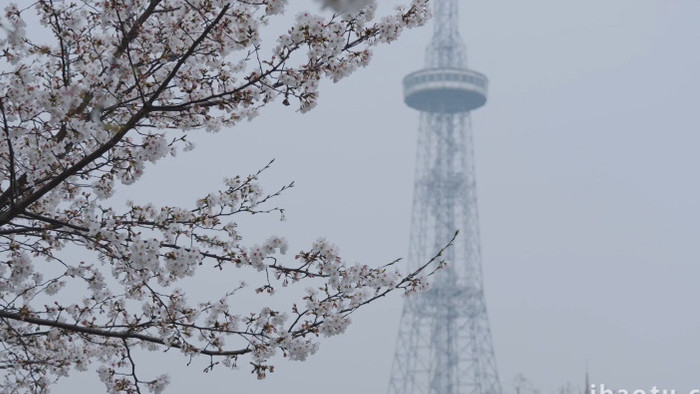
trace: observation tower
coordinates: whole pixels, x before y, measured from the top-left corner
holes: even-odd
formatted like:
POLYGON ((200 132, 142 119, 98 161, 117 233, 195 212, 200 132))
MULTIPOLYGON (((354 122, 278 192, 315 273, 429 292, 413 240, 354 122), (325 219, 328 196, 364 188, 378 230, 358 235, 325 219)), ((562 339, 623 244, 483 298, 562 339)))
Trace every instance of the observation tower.
POLYGON ((425 68, 408 75, 403 81, 405 103, 420 112, 410 244, 408 256, 410 268, 414 269, 427 261, 446 245, 456 230, 461 230, 454 245, 442 255, 450 262, 447 268, 437 274, 429 291, 405 300, 389 385, 388 394, 501 394, 501 389, 494 354, 483 289, 473 149, 470 112, 486 104, 488 79, 482 74, 467 68, 466 50, 458 30, 458 0, 434 0, 434 34, 427 49, 425 68))

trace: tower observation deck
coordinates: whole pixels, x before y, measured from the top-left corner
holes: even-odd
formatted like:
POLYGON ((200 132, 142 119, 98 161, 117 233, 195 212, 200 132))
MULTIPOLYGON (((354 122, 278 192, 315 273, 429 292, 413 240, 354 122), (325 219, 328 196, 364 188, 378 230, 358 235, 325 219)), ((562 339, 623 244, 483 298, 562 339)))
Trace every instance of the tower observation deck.
POLYGON ((389 385, 389 394, 501 394, 501 388, 496 365, 483 290, 473 148, 470 112, 486 105, 489 80, 484 75, 466 68, 466 49, 458 32, 457 13, 458 0, 434 0, 434 28, 433 37, 427 49, 425 68, 408 75, 403 79, 404 103, 420 112, 413 204, 408 259, 409 268, 414 269, 423 264, 445 246, 456 230, 461 230, 454 245, 442 254, 450 264, 435 276, 431 290, 405 300, 389 385))
POLYGON ((436 113, 458 113, 469 112, 484 105, 487 97, 488 79, 482 74, 468 69, 446 68, 437 68, 420 70, 410 74, 403 79, 405 103, 409 106, 420 111, 436 113))

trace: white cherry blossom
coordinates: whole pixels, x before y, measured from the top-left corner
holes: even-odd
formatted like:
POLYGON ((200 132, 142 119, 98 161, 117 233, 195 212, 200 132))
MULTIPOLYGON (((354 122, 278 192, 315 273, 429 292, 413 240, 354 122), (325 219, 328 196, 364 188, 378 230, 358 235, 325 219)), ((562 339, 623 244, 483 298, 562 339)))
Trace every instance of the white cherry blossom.
POLYGON ((10 387, 19 392, 48 392, 53 382, 75 371, 95 370, 109 393, 164 392, 169 376, 141 376, 138 352, 152 351, 205 360, 211 368, 253 364, 253 371, 261 379, 274 370, 270 360, 274 356, 303 361, 317 350, 319 337, 343 333, 354 311, 394 290, 411 293, 426 287, 426 277, 441 265, 439 255, 408 276, 399 274, 396 261, 381 267, 346 263, 337 246, 320 237, 307 251, 292 253, 285 238, 273 235, 257 245, 244 238, 236 222, 244 214, 285 212, 271 203, 292 184, 266 194, 258 182, 259 173, 225 179, 220 190, 204 193, 188 207, 130 203, 122 209, 109 201, 117 189, 136 182, 150 166, 169 156, 195 147, 187 138, 194 129, 218 132, 257 115, 261 107, 276 102, 305 113, 317 104, 321 79, 340 80, 369 63, 374 46, 395 40, 404 29, 421 25, 428 16, 427 0, 412 0, 390 15, 376 15, 376 4, 367 0, 325 1, 336 14, 318 10, 300 13, 274 42, 262 43, 264 28, 286 11, 288 0, 239 1, 233 0, 43 0, 6 6, 0 20, 0 304, 0 388, 10 387), (206 272, 230 276, 231 287, 206 299, 188 299, 187 282, 206 272), (289 286, 308 290, 283 306, 247 307, 236 297, 245 292, 267 297, 289 286), (258 276, 250 285, 240 282, 235 273, 245 269, 258 276), (89 257, 73 260, 71 250, 89 257))

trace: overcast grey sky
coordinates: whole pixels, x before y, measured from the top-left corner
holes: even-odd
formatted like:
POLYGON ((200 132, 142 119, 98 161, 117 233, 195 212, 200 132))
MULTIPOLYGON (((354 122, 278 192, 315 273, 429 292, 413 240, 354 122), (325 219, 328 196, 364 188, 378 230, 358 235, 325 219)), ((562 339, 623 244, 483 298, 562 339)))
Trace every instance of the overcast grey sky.
MULTIPOLYGON (((544 394, 569 381, 581 387, 587 362, 593 383, 628 389, 675 388, 679 394, 700 387, 700 241, 700 186, 698 182, 700 135, 700 0, 460 1, 461 32, 467 44, 470 67, 490 77, 490 96, 487 105, 473 114, 485 286, 496 355, 504 391, 512 394, 514 375, 524 373, 544 394)), ((288 209, 286 223, 268 217, 246 224, 251 243, 270 234, 287 235, 294 251, 304 248, 320 234, 339 245, 347 260, 381 264, 407 253, 418 114, 402 103, 401 78, 422 66, 431 26, 405 34, 398 43, 378 49, 371 65, 337 84, 324 83, 318 108, 304 116, 278 104, 266 108, 258 119, 226 132, 198 138, 198 149, 150 169, 138 186, 123 190, 133 198, 185 204, 218 186, 223 176, 254 171, 275 157, 276 165, 262 179, 269 190, 293 179, 297 185, 277 202, 288 209)), ((393 296, 355 315, 348 334, 325 341, 317 355, 303 363, 280 361, 269 379, 259 383, 244 364, 238 373, 221 370, 203 377, 199 367, 172 369, 173 383, 168 392, 312 393, 325 394, 384 393, 387 388, 402 300, 393 296)), ((92 378, 71 380, 55 389, 61 394, 94 387, 92 378)))

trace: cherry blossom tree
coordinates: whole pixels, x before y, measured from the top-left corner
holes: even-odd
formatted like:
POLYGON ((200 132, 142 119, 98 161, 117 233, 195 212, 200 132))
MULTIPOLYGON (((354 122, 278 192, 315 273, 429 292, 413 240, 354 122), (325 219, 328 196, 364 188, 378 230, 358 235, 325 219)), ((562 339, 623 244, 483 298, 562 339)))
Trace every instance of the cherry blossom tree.
POLYGON ((140 179, 146 164, 194 147, 187 138, 198 130, 217 131, 255 117, 262 106, 277 101, 303 112, 315 107, 320 79, 340 80, 369 62, 373 46, 395 40, 403 29, 421 25, 428 16, 426 0, 413 0, 393 13, 379 17, 372 1, 327 1, 321 16, 308 12, 298 14, 285 33, 265 47, 261 33, 285 11, 287 0, 38 0, 5 7, 0 36, 0 374, 0 387, 21 392, 47 392, 54 381, 75 371, 95 370, 110 392, 162 392, 169 377, 143 377, 136 365, 139 353, 173 349, 186 360, 204 359, 208 368, 237 366, 244 358, 260 379, 273 370, 270 360, 275 354, 301 361, 316 351, 318 338, 344 332, 352 312, 392 291, 413 292, 426 287, 425 277, 442 265, 439 255, 408 276, 399 274, 395 261, 381 267, 346 264, 332 244, 321 238, 308 249, 289 257, 286 239, 274 235, 260 245, 247 245, 236 223, 241 214, 283 212, 270 203, 291 184, 271 193, 263 193, 256 174, 226 179, 221 190, 205 194, 190 207, 129 204, 123 208, 110 200, 118 184, 128 185, 140 179), (190 301, 184 284, 195 275, 219 270, 232 278, 245 269, 256 272, 257 284, 238 283, 204 301, 190 301), (283 308, 262 307, 251 310, 233 310, 235 297, 248 290, 268 296, 288 285, 309 289, 283 308))

